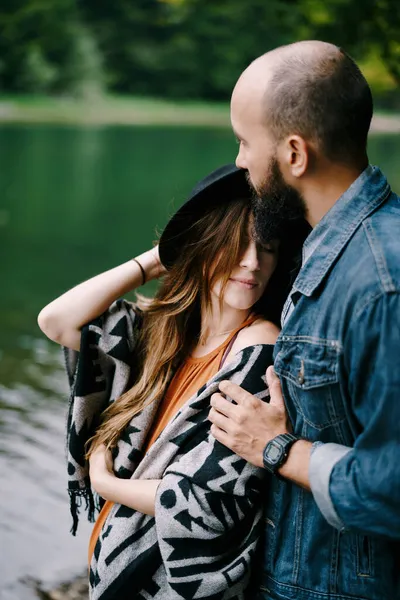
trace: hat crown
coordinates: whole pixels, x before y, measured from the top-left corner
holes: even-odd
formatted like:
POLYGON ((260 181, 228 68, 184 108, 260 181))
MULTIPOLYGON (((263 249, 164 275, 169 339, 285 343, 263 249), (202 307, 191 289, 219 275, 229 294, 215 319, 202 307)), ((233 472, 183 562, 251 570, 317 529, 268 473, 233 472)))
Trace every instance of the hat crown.
POLYGON ((233 164, 228 164, 218 168, 199 181, 194 187, 186 201, 171 218, 167 224, 161 236, 159 244, 159 253, 162 264, 167 268, 171 267, 181 252, 183 244, 187 241, 187 233, 192 223, 201 216, 218 205, 229 202, 236 198, 251 197, 252 193, 246 178, 246 171, 239 169, 233 164))
POLYGON ((199 181, 193 188, 189 198, 191 198, 202 192, 211 186, 238 172, 244 172, 239 169, 233 164, 228 164, 218 168, 199 181))

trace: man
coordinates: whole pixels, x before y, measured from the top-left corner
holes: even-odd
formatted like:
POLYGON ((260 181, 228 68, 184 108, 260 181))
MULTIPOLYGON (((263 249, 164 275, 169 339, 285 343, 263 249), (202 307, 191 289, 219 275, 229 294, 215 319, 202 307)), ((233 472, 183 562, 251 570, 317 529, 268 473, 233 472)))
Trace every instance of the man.
POLYGON ((231 121, 240 145, 236 165, 246 170, 258 198, 255 202, 255 230, 259 238, 270 239, 283 220, 303 214, 313 229, 304 245, 301 269, 282 314, 282 330, 275 347, 274 371, 266 373, 272 399, 268 405, 231 383, 223 382, 212 400, 210 415, 213 436, 250 462, 263 466, 273 475, 267 479, 266 523, 263 578, 260 594, 261 599, 344 600, 399 600, 400 594, 400 528, 400 199, 393 193, 380 169, 368 165, 366 146, 372 111, 371 91, 357 66, 340 48, 321 42, 301 42, 274 50, 253 62, 242 74, 232 94, 231 121))

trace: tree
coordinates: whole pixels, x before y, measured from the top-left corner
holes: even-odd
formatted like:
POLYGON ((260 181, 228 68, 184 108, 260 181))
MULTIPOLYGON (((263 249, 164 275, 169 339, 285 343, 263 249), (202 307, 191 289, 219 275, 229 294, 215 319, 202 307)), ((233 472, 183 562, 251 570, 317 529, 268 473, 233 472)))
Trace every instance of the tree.
POLYGON ((400 0, 316 0, 173 0, 32 0, 2 0, 0 16, 0 85, 4 90, 58 93, 86 96, 101 93, 104 87, 117 92, 177 98, 228 99, 239 74, 254 58, 276 46, 303 39, 323 39, 341 45, 359 61, 377 65, 380 72, 385 71, 390 88, 400 87, 400 0))
POLYGON ((102 82, 101 62, 96 53, 96 43, 88 28, 81 24, 80 14, 75 0, 3 0, 0 12, 0 56, 2 57, 0 69, 0 89, 11 91, 78 93, 82 92, 88 81, 92 81, 97 78, 98 88, 102 82))
POLYGON ((307 34, 341 45, 359 59, 367 59, 372 55, 379 57, 396 84, 400 87, 400 3, 396 0, 362 0, 329 0, 323 4, 318 0, 303 0, 303 8, 305 19, 308 24, 307 34))

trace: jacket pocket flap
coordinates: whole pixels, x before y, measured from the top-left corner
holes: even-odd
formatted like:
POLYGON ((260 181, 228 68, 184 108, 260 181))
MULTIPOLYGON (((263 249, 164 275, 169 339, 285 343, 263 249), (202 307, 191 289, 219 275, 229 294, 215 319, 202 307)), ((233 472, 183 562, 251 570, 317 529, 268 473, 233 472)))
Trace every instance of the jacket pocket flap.
POLYGON ((338 365, 341 348, 340 343, 334 340, 328 340, 305 336, 283 336, 277 340, 276 345, 274 367, 276 373, 280 376, 289 379, 295 386, 306 390, 325 385, 337 383, 338 379, 338 365))

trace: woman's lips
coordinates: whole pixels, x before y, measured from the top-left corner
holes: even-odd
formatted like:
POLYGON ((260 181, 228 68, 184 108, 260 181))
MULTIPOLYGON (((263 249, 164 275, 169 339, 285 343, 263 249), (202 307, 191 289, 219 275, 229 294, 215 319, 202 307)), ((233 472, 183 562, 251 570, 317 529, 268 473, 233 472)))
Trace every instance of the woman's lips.
POLYGON ((246 288, 247 289, 251 289, 255 288, 258 284, 258 283, 251 280, 241 279, 235 278, 231 278, 230 280, 246 288))

